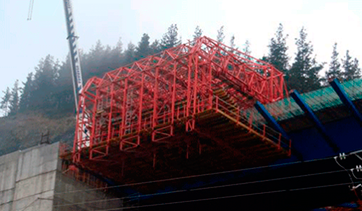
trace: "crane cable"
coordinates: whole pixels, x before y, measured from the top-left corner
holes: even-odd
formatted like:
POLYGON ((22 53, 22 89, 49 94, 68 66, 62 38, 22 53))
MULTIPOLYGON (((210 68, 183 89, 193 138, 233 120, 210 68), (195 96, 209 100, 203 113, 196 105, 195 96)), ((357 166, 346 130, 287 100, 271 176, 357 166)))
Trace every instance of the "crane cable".
POLYGON ((32 16, 34 4, 34 0, 30 0, 30 2, 28 12, 28 18, 27 19, 28 21, 32 19, 32 16))

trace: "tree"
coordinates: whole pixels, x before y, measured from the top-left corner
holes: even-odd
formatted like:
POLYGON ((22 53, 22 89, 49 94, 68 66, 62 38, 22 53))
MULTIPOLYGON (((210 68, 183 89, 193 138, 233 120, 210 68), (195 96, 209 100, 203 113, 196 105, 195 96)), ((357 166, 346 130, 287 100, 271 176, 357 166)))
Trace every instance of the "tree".
POLYGON ((235 53, 239 55, 238 51, 238 47, 236 47, 235 40, 235 36, 233 35, 230 40, 230 44, 231 50, 230 51, 231 53, 235 53))
POLYGON ((120 37, 115 47, 112 48, 110 52, 110 55, 107 55, 109 66, 108 66, 109 68, 107 69, 115 69, 121 66, 122 64, 122 58, 123 44, 121 40, 121 38, 120 37))
MULTIPOLYGON (((104 47, 99 39, 96 43, 96 45, 91 48, 89 53, 87 55, 90 61, 89 60, 91 66, 99 66, 102 62, 103 61, 105 56, 106 50, 105 45, 104 47)), ((98 67, 97 69, 99 69, 98 67)))
POLYGON ((353 79, 358 78, 360 78, 361 70, 359 66, 359 61, 356 57, 353 61, 352 71, 354 74, 352 76, 353 79))
MULTIPOLYGON (((74 98, 71 71, 70 62, 70 58, 71 57, 67 56, 65 61, 60 65, 59 72, 59 76, 56 81, 57 87, 56 94, 58 95, 56 99, 58 100, 59 104, 58 104, 60 108, 71 111, 75 111, 74 104, 74 98)), ((83 65, 83 64, 87 62, 88 58, 84 55, 82 55, 81 65, 82 65, 82 71, 84 79, 87 79, 88 74, 84 74, 86 69, 86 65, 83 65)), ((35 82, 33 82, 33 91, 35 88, 35 82)), ((35 94, 32 90, 31 95, 35 94)), ((31 109, 31 104, 29 104, 29 108, 31 109)), ((32 98, 30 95, 30 99, 32 98)))
POLYGON ((306 88, 305 86, 302 90, 301 88, 301 92, 307 92, 315 90, 320 88, 322 79, 320 78, 319 73, 323 68, 324 66, 324 62, 323 64, 319 64, 316 60, 316 58, 314 57, 311 62, 311 66, 309 70, 306 72, 305 77, 306 77, 305 80, 306 88))
POLYGON ((135 45, 131 42, 130 42, 127 47, 127 48, 124 53, 124 64, 129 64, 134 62, 135 60, 135 56, 136 50, 135 45))
POLYGON ((123 47, 123 43, 121 38, 120 37, 114 49, 117 50, 117 51, 120 55, 122 52, 123 47))
POLYGON ((275 37, 271 39, 269 46, 268 44, 269 50, 269 54, 266 59, 270 64, 271 64, 277 69, 284 72, 285 73, 287 73, 288 67, 289 58, 287 52, 288 48, 286 44, 286 40, 288 37, 288 35, 284 35, 283 29, 283 25, 280 23, 278 28, 275 34, 275 37))
POLYGON ((168 29, 167 33, 164 34, 161 41, 161 46, 162 50, 167 50, 165 49, 171 48, 177 46, 181 44, 181 40, 178 37, 178 31, 177 24, 172 24, 168 29))
POLYGON ((325 76, 326 81, 330 80, 331 79, 338 78, 340 81, 342 78, 342 72, 340 68, 341 65, 340 64, 338 60, 338 56, 339 54, 337 51, 337 44, 336 42, 333 46, 333 49, 331 59, 332 59, 329 66, 329 70, 326 71, 325 76))
MULTIPOLYGON (((246 40, 244 44, 243 43, 244 49, 243 47, 242 52, 246 54, 247 55, 243 57, 247 58, 245 59, 252 60, 251 56, 250 58, 251 52, 250 45, 251 45, 249 41, 250 40, 246 40)), ((237 54, 239 54, 238 52, 237 54)))
POLYGON ((307 34, 304 26, 300 31, 300 38, 296 39, 297 51, 296 56, 288 75, 287 80, 287 84, 290 89, 296 89, 302 93, 314 90, 320 88, 320 84, 321 80, 318 75, 319 71, 323 68, 323 65, 316 62, 316 57, 312 58, 313 51, 313 47, 310 41, 307 41, 307 34))
POLYGON ((248 55, 252 54, 251 53, 250 46, 251 45, 249 41, 247 39, 246 42, 244 44, 243 52, 248 55))
POLYGON ((230 40, 230 47, 234 49, 235 49, 236 45, 235 44, 235 37, 233 34, 230 40))
POLYGON ((152 54, 155 54, 160 52, 161 50, 160 42, 156 39, 156 40, 153 41, 155 42, 152 42, 151 46, 150 46, 152 54))
POLYGON ((19 86, 19 82, 17 79, 14 84, 14 87, 12 88, 11 95, 9 102, 9 108, 10 110, 9 115, 14 115, 18 113, 19 109, 19 100, 20 102, 19 95, 20 90, 19 86))
POLYGON ((4 111, 5 116, 7 116, 9 112, 9 104, 11 96, 10 90, 8 86, 6 90, 7 91, 3 91, 4 95, 1 100, 0 104, 0 108, 4 111))
POLYGON ((56 88, 56 82, 58 78, 60 66, 58 61, 54 61, 53 57, 48 54, 45 58, 40 61, 38 65, 35 69, 35 73, 33 83, 33 90, 30 96, 30 106, 34 109, 51 109, 56 101, 56 99, 53 95, 56 88))
POLYGON ((25 83, 23 81, 23 86, 22 93, 20 98, 19 109, 20 112, 23 112, 29 109, 31 97, 31 94, 33 90, 33 74, 32 72, 28 74, 27 79, 25 83))
POLYGON ((109 46, 108 48, 104 46, 103 45, 99 39, 96 43, 96 45, 91 48, 89 53, 83 56, 82 68, 83 74, 86 78, 96 76, 100 77, 106 72, 111 70, 108 68, 108 64, 106 64, 107 60, 107 54, 110 50, 109 46))
POLYGON ((202 36, 202 32, 203 33, 201 28, 200 28, 198 25, 195 29, 193 37, 194 40, 202 36))
POLYGON ((136 60, 138 60, 144 58, 152 53, 152 49, 151 49, 149 40, 150 38, 148 34, 144 33, 142 37, 140 42, 139 42, 135 52, 136 60))
POLYGON ((222 43, 225 37, 224 32, 224 26, 221 26, 219 30, 217 32, 217 41, 222 43))
POLYGON ((360 78, 360 73, 361 75, 360 69, 358 66, 359 61, 356 59, 352 60, 352 58, 349 54, 349 50, 347 50, 344 59, 342 59, 342 63, 344 79, 348 81, 351 80, 358 78, 360 78))

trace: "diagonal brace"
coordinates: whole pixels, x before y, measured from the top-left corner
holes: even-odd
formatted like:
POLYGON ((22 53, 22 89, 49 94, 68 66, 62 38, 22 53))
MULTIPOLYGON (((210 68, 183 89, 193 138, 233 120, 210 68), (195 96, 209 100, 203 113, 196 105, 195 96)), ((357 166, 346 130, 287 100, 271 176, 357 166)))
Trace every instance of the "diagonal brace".
POLYGON ((258 111, 271 126, 280 133, 282 134, 282 136, 288 140, 291 140, 285 131, 271 115, 263 105, 262 105, 258 100, 254 106, 258 111))
POLYGON ((334 151, 334 152, 338 152, 340 150, 332 139, 327 133, 324 127, 312 110, 304 101, 301 97, 299 93, 295 90, 293 90, 290 94, 290 95, 304 112, 315 124, 317 129, 321 134, 325 140, 334 151))
POLYGON ((357 109, 341 85, 338 79, 337 78, 330 82, 330 84, 334 90, 338 95, 342 102, 347 106, 350 111, 352 111, 353 115, 358 121, 361 126, 362 126, 362 116, 360 112, 357 109))

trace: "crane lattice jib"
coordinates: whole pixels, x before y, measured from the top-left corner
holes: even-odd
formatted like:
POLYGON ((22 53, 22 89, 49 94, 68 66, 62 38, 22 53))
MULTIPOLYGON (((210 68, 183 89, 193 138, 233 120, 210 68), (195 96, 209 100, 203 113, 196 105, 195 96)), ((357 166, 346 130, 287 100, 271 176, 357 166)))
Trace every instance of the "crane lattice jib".
POLYGON ((141 134, 147 133, 152 134, 152 141, 159 141, 174 135, 174 125, 181 121, 185 122, 186 130, 191 130, 195 127, 190 120, 202 112, 213 109, 217 101, 216 96, 221 90, 233 99, 234 104, 227 109, 237 108, 239 112, 254 105, 257 100, 263 103, 269 103, 282 99, 285 92, 283 74, 271 65, 206 37, 202 37, 192 42, 186 43, 140 60, 107 73, 101 78, 94 77, 87 81, 80 95, 84 99, 79 103, 78 112, 84 108, 83 116, 78 114, 73 154, 73 158, 75 162, 79 161, 82 150, 90 148, 90 159, 100 159, 108 155, 108 145, 113 141, 117 140, 120 145, 120 150, 126 150, 140 145, 141 134), (88 132, 89 136, 81 136, 85 127, 88 132))
POLYGON ((77 99, 80 92, 83 87, 82 72, 81 68, 80 57, 78 47, 78 37, 76 34, 74 17, 72 5, 71 0, 63 0, 64 6, 65 16, 66 20, 67 32, 68 38, 67 36, 70 52, 71 74, 72 74, 73 88, 75 100, 75 105, 77 110, 78 103, 77 99))

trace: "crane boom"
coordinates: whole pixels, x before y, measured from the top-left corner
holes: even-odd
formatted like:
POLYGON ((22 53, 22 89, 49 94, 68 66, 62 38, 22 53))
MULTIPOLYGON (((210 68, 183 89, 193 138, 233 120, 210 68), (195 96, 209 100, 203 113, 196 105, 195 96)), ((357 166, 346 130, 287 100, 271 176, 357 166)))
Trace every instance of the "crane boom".
POLYGON ((75 104, 76 110, 78 107, 78 95, 83 87, 83 84, 81 66, 79 52, 77 43, 78 37, 76 34, 75 27, 73 12, 72 3, 71 5, 71 0, 63 0, 65 13, 66 23, 68 35, 67 40, 68 38, 70 53, 71 71, 72 77, 74 96, 75 100, 75 104))

